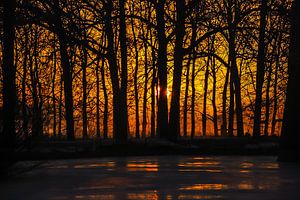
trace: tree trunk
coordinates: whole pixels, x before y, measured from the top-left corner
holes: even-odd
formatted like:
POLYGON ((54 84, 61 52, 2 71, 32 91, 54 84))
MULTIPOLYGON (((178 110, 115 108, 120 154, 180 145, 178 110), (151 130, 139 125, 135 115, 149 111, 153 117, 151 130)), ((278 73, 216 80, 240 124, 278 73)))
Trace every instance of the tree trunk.
MULTIPOLYGON (((191 77, 192 75, 191 82, 192 93, 191 96, 191 140, 193 140, 195 136, 195 106, 196 90, 195 85, 196 71, 195 73, 196 67, 196 55, 197 51, 195 46, 192 50, 192 72, 191 77)), ((196 39, 197 35, 197 25, 196 23, 192 23, 192 34, 191 43, 194 43, 196 39)))
MULTIPOLYGON (((217 112, 216 95, 217 80, 216 73, 216 65, 215 58, 212 58, 212 70, 213 86, 213 90, 212 99, 213 115, 214 132, 214 136, 217 137, 218 135, 218 121, 217 112)), ((214 51, 214 47, 213 45, 212 51, 214 51)))
POLYGON ((300 59, 300 28, 298 24, 300 21, 300 1, 294 1, 291 13, 291 34, 290 41, 289 64, 288 71, 289 77, 287 89, 287 94, 286 98, 284 115, 283 122, 281 140, 280 146, 279 161, 300 161, 300 147, 299 145, 300 135, 297 130, 299 129, 300 113, 300 105, 299 103, 300 99, 300 95, 298 87, 300 84, 300 65, 299 67, 300 59))
POLYGON ((83 124, 82 134, 83 140, 86 140, 88 137, 88 127, 87 110, 87 77, 86 73, 87 63, 87 52, 85 48, 86 47, 83 47, 83 51, 82 76, 82 89, 83 93, 82 100, 82 126, 83 124))
POLYGON ((185 90, 184 103, 183 120, 183 124, 184 136, 186 139, 187 135, 187 123, 188 107, 188 103, 189 87, 190 71, 190 64, 192 57, 191 59, 191 55, 189 55, 189 59, 187 64, 186 67, 187 68, 186 71, 186 81, 185 90))
MULTIPOLYGON (((72 71, 72 67, 70 63, 68 52, 68 46, 67 42, 68 40, 67 36, 63 27, 63 24, 61 19, 60 16, 56 16, 56 29, 60 46, 60 53, 61 65, 63 73, 62 77, 63 79, 64 89, 65 111, 66 125, 67 139, 69 140, 73 140, 75 139, 74 128, 73 104, 72 71)), ((54 9, 55 13, 60 13, 60 8, 58 2, 55 2, 54 9)))
POLYGON ((280 47, 279 47, 282 36, 281 33, 278 40, 277 52, 277 56, 275 58, 275 70, 273 92, 274 97, 273 95, 274 102, 273 109, 271 131, 271 135, 274 136, 275 134, 276 123, 278 104, 277 96, 278 78, 278 73, 280 65, 280 61, 279 57, 281 53, 280 47))
POLYGON ((64 93, 65 101, 66 123, 67 129, 66 127, 67 136, 68 140, 75 140, 74 129, 73 102, 72 79, 72 74, 71 67, 67 50, 66 40, 66 36, 62 32, 59 34, 60 50, 61 63, 63 70, 63 75, 64 93))
POLYGON ((193 49, 193 57, 192 70, 192 74, 191 85, 192 89, 191 100, 191 140, 193 140, 195 136, 195 99, 196 95, 195 80, 196 60, 196 49, 193 49))
POLYGON ((103 123, 103 138, 106 139, 108 138, 108 97, 106 85, 104 70, 105 65, 105 61, 103 59, 102 61, 102 65, 100 69, 101 77, 102 81, 102 85, 104 97, 104 106, 103 123))
POLYGON ((224 136, 222 137, 227 136, 228 132, 227 131, 227 92, 228 88, 229 76, 230 69, 228 67, 226 74, 225 81, 222 94, 222 120, 221 131, 221 135, 224 136))
POLYGON ((118 73, 117 57, 115 49, 114 33, 112 25, 112 17, 113 1, 109 0, 105 7, 106 12, 105 19, 105 30, 107 38, 107 56, 111 78, 113 93, 113 135, 116 143, 123 143, 127 142, 128 132, 128 127, 127 104, 127 56, 126 33, 125 12, 124 7, 124 1, 122 0, 119 1, 120 11, 120 33, 121 55, 121 86, 120 88, 119 71, 118 73))
POLYGON ((228 127, 228 136, 233 137, 234 135, 234 106, 235 98, 234 91, 234 87, 232 74, 230 74, 230 101, 229 110, 228 127))
MULTIPOLYGON (((208 86, 209 70, 210 61, 210 57, 208 57, 207 60, 205 72, 204 83, 204 87, 203 104, 202 121, 202 133, 204 137, 206 136, 207 132, 207 100, 208 86)), ((208 42, 208 46, 210 46, 209 44, 209 40, 208 42)))
MULTIPOLYGON (((145 58, 144 75, 145 80, 144 85, 143 103, 143 113, 142 130, 142 137, 145 138, 146 136, 147 118, 147 103, 148 85, 148 45, 146 41, 144 44, 145 54, 145 58)), ((146 39, 148 36, 148 29, 147 31, 147 35, 146 39)))
POLYGON ((269 126, 270 110, 270 87, 272 75, 272 68, 273 70, 272 66, 269 66, 267 81, 266 90, 266 97, 265 108, 266 106, 265 113, 264 130, 264 136, 267 137, 268 135, 269 126))
POLYGON ((139 61, 139 56, 137 44, 137 40, 135 31, 134 27, 133 18, 131 21, 131 25, 133 37, 133 42, 135 53, 135 63, 134 80, 134 87, 135 105, 135 117, 136 123, 135 128, 136 128, 135 132, 136 134, 136 138, 140 138, 140 132, 139 125, 140 127, 139 118, 139 101, 138 84, 138 79, 139 61))
POLYGON ((28 132, 28 122, 27 105, 26 101, 27 103, 26 97, 27 99, 26 90, 27 70, 27 64, 29 54, 28 39, 29 30, 25 30, 25 46, 23 64, 23 69, 22 86, 22 112, 23 122, 22 126, 25 139, 26 137, 27 139, 29 135, 28 132))
POLYGON ((119 0, 120 12, 120 26, 119 31, 120 31, 119 35, 120 39, 121 57, 121 85, 120 96, 120 100, 119 105, 120 103, 120 110, 119 108, 122 123, 120 125, 122 129, 121 128, 120 134, 118 140, 122 143, 127 142, 128 132, 128 125, 127 96, 128 75, 127 67, 128 63, 127 62, 127 36, 126 29, 125 8, 125 0, 119 0))
POLYGON ((170 129, 168 138, 175 140, 177 140, 180 136, 180 100, 181 82, 183 62, 184 55, 183 50, 183 41, 185 33, 185 1, 180 0, 176 0, 176 11, 175 34, 175 38, 176 36, 174 51, 174 62, 173 83, 172 88, 171 103, 169 120, 169 127, 170 129))
POLYGON ((156 6, 157 33, 158 45, 158 56, 157 60, 158 76, 158 83, 159 91, 158 104, 157 123, 158 133, 161 138, 168 138, 168 112, 167 83, 167 40, 165 32, 165 25, 164 12, 165 0, 159 0, 156 6))
POLYGON ((57 63, 56 50, 55 38, 54 37, 53 48, 53 69, 52 86, 52 98, 53 114, 53 136, 55 139, 57 135, 56 130, 57 126, 56 113, 56 102, 55 91, 56 87, 55 89, 56 78, 56 74, 57 66, 56 68, 57 63))
POLYGON ((1 147, 13 150, 15 146, 16 140, 15 118, 15 114, 17 105, 16 88, 15 77, 16 79, 16 69, 14 65, 14 50, 15 28, 14 30, 15 22, 15 0, 5 0, 3 3, 4 8, 3 9, 3 53, 2 51, 3 59, 2 67, 3 77, 3 92, 2 90, 3 98, 3 113, 5 113, 5 116, 3 116, 3 131, 1 139, 1 147))
MULTIPOLYGON (((231 90, 232 93, 230 98, 233 99, 233 93, 235 97, 235 104, 236 116, 237 136, 240 136, 238 137, 244 136, 243 119, 243 110, 241 98, 241 86, 238 68, 237 69, 236 52, 236 36, 237 28, 236 26, 234 17, 236 17, 236 6, 232 4, 234 3, 230 0, 228 3, 228 17, 229 31, 228 29, 229 35, 229 62, 231 80, 232 83, 230 87, 232 87, 231 90)), ((230 131, 229 135, 233 135, 233 130, 228 130, 230 131)), ((228 120, 233 120, 233 116, 228 116, 232 118, 228 120)), ((230 109, 232 109, 233 105, 230 105, 230 109)), ((233 126, 229 128, 233 128, 233 126)))
POLYGON ((97 61, 96 70, 96 136, 99 140, 101 136, 100 131, 101 133, 100 128, 100 75, 99 70, 100 66, 99 65, 99 61, 97 61))
POLYGON ((58 136, 60 140, 62 137, 62 104, 63 88, 63 83, 62 72, 60 69, 60 84, 59 99, 58 115, 59 119, 58 120, 58 136))
POLYGON ((261 0, 260 19, 260 31, 259 36, 258 53, 257 62, 256 83, 256 96, 255 103, 254 120, 253 137, 256 138, 260 137, 261 132, 260 127, 261 129, 261 118, 262 98, 262 90, 264 81, 265 67, 265 33, 267 22, 266 15, 267 17, 267 7, 268 1, 266 0, 261 0))
POLYGON ((30 63, 29 65, 31 81, 33 105, 32 130, 32 136, 36 138, 40 137, 43 133, 42 119, 41 114, 40 104, 42 100, 42 99, 39 98, 39 88, 38 88, 40 84, 39 82, 39 78, 38 74, 39 74, 38 68, 39 70, 38 61, 38 48, 37 50, 39 36, 37 31, 36 29, 33 38, 34 36, 33 56, 30 57, 30 63))
POLYGON ((156 57, 154 49, 152 49, 152 74, 151 91, 151 137, 154 138, 156 137, 156 126, 155 122, 156 114, 156 95, 158 95, 157 92, 156 88, 157 82, 157 73, 155 60, 156 57))

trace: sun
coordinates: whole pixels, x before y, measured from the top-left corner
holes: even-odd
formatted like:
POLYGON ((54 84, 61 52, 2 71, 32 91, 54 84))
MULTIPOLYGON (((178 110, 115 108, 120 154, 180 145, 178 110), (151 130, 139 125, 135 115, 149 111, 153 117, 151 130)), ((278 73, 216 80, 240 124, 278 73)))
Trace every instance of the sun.
MULTIPOLYGON (((155 92, 155 96, 158 96, 159 95, 161 90, 160 87, 157 87, 157 90, 155 92)), ((171 96, 171 92, 169 90, 168 88, 166 93, 167 97, 170 97, 171 96)))

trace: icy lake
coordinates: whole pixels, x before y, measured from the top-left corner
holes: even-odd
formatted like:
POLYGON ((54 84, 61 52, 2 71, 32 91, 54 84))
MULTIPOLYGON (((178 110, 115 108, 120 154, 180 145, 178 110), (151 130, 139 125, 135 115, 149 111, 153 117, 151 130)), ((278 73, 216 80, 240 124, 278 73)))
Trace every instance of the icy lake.
POLYGON ((68 200, 74 199, 91 200, 130 199, 135 200, 140 199, 145 200, 168 199, 166 200, 179 199, 247 199, 251 200, 264 199, 282 199, 286 200, 291 199, 300 200, 300 165, 296 164, 280 163, 276 162, 276 157, 253 156, 156 156, 154 157, 134 157, 64 160, 60 160, 43 162, 41 165, 34 169, 8 180, 4 180, 0 182, 0 196, 1 200, 68 200))

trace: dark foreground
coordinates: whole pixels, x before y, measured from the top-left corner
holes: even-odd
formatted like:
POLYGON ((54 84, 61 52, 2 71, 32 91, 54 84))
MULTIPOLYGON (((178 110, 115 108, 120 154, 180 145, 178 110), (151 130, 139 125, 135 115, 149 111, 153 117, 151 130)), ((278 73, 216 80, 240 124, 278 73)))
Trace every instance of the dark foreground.
MULTIPOLYGON (((276 157, 266 156, 237 156, 233 157, 225 156, 154 156, 152 157, 121 157, 94 159, 82 159, 50 161, 44 161, 36 168, 30 171, 0 182, 0 195, 2 200, 26 199, 35 200, 56 200, 81 199, 85 200, 136 199, 150 200, 163 199, 252 199, 293 199, 297 200, 300 199, 300 164, 284 164, 276 162, 276 157)), ((28 161, 18 163, 19 166, 30 165, 33 163, 28 161)))
POLYGON ((279 142, 278 138, 263 138, 259 140, 254 140, 248 137, 240 138, 205 137, 203 138, 198 138, 192 141, 183 138, 176 142, 172 142, 161 139, 147 139, 139 140, 131 139, 125 144, 115 144, 112 139, 104 140, 86 140, 66 141, 46 140, 31 144, 30 147, 22 148, 12 157, 16 160, 44 160, 59 159, 104 157, 137 156, 150 156, 173 155, 252 155, 278 156, 279 142))

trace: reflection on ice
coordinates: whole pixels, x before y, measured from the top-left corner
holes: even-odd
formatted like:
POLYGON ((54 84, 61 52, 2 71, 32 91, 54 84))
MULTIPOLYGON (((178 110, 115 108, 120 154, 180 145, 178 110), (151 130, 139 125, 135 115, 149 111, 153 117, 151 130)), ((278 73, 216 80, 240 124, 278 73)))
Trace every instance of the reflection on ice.
POLYGON ((207 159, 200 157, 196 157, 194 158, 188 162, 186 161, 181 161, 176 165, 179 167, 178 171, 183 172, 198 172, 217 173, 221 173, 222 171, 220 167, 220 162, 211 159, 207 159))
POLYGON ((74 166, 75 170, 77 167, 77 169, 82 168, 111 168, 115 166, 115 162, 107 162, 103 163, 99 163, 83 164, 79 164, 74 166))
POLYGON ((159 167, 160 166, 156 163, 158 162, 154 162, 140 161, 139 162, 133 161, 129 161, 127 164, 127 170, 131 172, 138 171, 153 172, 157 172, 159 167))
POLYGON ((199 200, 214 199, 219 199, 223 197, 224 196, 218 195, 198 195, 182 194, 184 195, 180 195, 179 194, 178 199, 187 200, 187 199, 191 200, 189 199, 199 200))
POLYGON ((26 173, 23 178, 13 181, 0 183, 0 189, 1 199, 50 200, 117 200, 121 199, 142 200, 151 200, 164 199, 168 200, 183 199, 246 199, 290 199, 285 196, 291 194, 297 197, 291 199, 300 199, 300 193, 299 189, 300 181, 300 176, 299 167, 291 165, 278 164, 273 157, 233 157, 225 156, 221 157, 159 156, 157 157, 141 157, 119 158, 66 160, 54 161, 48 161, 39 168, 26 173), (268 198, 264 197, 269 194, 268 198), (247 191, 247 195, 243 194, 247 191))
POLYGON ((77 195, 76 194, 75 199, 92 200, 115 200, 115 196, 112 194, 107 194, 109 195, 103 194, 98 194, 96 195, 77 195))
POLYGON ((241 163, 241 168, 248 169, 253 167, 255 165, 252 163, 248 162, 245 162, 241 163))
POLYGON ((263 163, 258 167, 265 169, 279 169, 279 164, 277 163, 263 163))
POLYGON ((179 169, 180 172, 202 172, 217 173, 221 173, 222 171, 223 170, 211 169, 191 169, 187 168, 189 169, 179 169))
POLYGON ((147 199, 152 200, 157 200, 159 199, 158 192, 155 190, 151 191, 147 191, 138 193, 131 193, 131 192, 127 194, 127 199, 132 200, 143 200, 147 199))
POLYGON ((222 184, 195 184, 190 186, 185 186, 178 189, 181 190, 188 191, 195 190, 193 191, 209 190, 223 190, 228 189, 228 185, 222 184))

